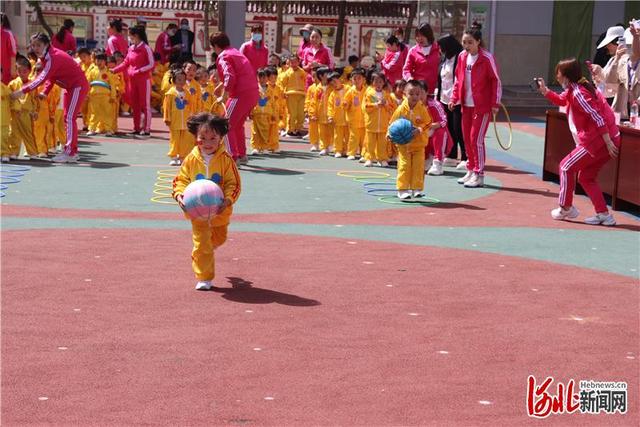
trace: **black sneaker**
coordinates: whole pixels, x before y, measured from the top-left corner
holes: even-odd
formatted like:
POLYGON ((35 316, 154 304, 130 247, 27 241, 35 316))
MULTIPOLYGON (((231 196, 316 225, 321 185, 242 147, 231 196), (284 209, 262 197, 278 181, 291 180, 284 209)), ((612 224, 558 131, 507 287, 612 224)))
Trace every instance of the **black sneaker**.
POLYGON ((139 134, 139 136, 144 137, 149 137, 150 135, 150 133, 149 132, 141 131, 139 134))

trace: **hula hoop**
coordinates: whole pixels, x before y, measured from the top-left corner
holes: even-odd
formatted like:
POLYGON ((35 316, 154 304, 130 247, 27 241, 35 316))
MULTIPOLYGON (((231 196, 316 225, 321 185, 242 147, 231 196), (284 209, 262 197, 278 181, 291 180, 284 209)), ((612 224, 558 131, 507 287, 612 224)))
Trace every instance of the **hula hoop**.
POLYGON ((158 170, 157 173, 159 175, 171 176, 175 177, 176 176, 179 169, 167 169, 163 170, 158 170))
POLYGON ((376 181, 382 182, 393 181, 396 179, 390 176, 388 177, 381 177, 364 178, 362 177, 354 178, 352 179, 356 182, 363 183, 373 183, 371 182, 372 180, 375 184, 376 181))
POLYGON ((436 204, 441 202, 440 200, 433 198, 429 197, 425 197, 418 199, 402 200, 392 196, 384 196, 378 198, 378 201, 385 203, 391 204, 418 205, 427 205, 427 206, 436 204))
POLYGON ((151 198, 150 201, 157 203, 164 204, 177 204, 177 203, 172 197, 168 196, 155 196, 151 198), (172 201, 166 201, 166 199, 170 199, 172 201))
POLYGON ((173 190, 173 186, 169 184, 166 184, 162 182, 157 182, 153 184, 155 187, 160 188, 166 189, 173 190))
POLYGON ((368 171, 340 171, 336 174, 339 176, 349 178, 367 178, 371 179, 373 178, 386 177, 384 178, 390 177, 390 174, 382 172, 368 171))
POLYGON ((25 172, 31 170, 31 166, 19 165, 3 164, 0 168, 0 173, 4 170, 20 172, 25 172))
POLYGON ((380 197, 389 197, 389 193, 394 193, 398 190, 394 189, 370 189, 366 191, 367 196, 380 197))
POLYGON ((493 120, 494 132, 499 145, 502 149, 506 151, 510 149, 512 145, 512 126, 509 114, 504 104, 500 103, 500 105, 507 119, 508 126, 509 130, 509 137, 508 144, 504 145, 499 136, 497 126, 496 113, 493 113, 493 120))
POLYGON ((10 184, 19 183, 20 181, 21 180, 17 178, 19 177, 0 176, 0 184, 10 184))
POLYGON ((373 182, 371 183, 364 183, 363 186, 365 189, 373 185, 391 186, 395 186, 397 184, 394 182, 373 182))

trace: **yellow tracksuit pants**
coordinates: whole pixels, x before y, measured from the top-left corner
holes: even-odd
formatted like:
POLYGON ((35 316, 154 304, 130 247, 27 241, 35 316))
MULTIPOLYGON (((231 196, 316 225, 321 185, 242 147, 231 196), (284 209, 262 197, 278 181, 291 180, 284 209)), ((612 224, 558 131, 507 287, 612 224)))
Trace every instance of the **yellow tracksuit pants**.
POLYGON ((319 125, 317 121, 318 120, 310 120, 309 123, 309 143, 313 146, 318 147, 319 145, 319 125))
POLYGON ((349 137, 347 153, 348 156, 355 156, 359 154, 363 154, 364 145, 365 139, 365 127, 359 128, 349 127, 349 137))
POLYGON ((120 110, 121 100, 121 96, 117 96, 115 100, 115 101, 112 112, 111 127, 113 130, 113 132, 117 132, 118 128, 118 119, 120 110))
POLYGON ((10 126, 2 126, 0 129, 0 157, 8 157, 10 154, 11 156, 9 139, 10 131, 10 126))
POLYGON ((33 122, 33 131, 36 148, 38 154, 45 154, 48 152, 51 135, 53 131, 53 125, 50 119, 49 112, 46 110, 40 110, 38 114, 37 120, 33 122))
POLYGON ((334 141, 335 153, 339 153, 346 156, 348 144, 349 138, 349 127, 346 125, 342 126, 334 126, 334 141))
POLYGON ((333 123, 319 123, 318 127, 319 133, 319 145, 321 150, 325 150, 329 151, 330 147, 333 145, 334 127, 333 123))
POLYGON ((269 136, 267 148, 272 151, 280 150, 279 149, 279 133, 280 129, 279 124, 278 122, 271 124, 269 131, 269 136))
POLYGON ((366 131, 366 151, 365 156, 366 160, 375 161, 387 161, 388 159, 387 147, 386 132, 370 132, 366 131))
POLYGON ((179 157, 180 159, 184 159, 192 150, 195 143, 195 139, 193 135, 187 130, 175 130, 170 128, 170 135, 169 142, 170 146, 169 151, 167 155, 171 158, 179 157))
POLYGON ((305 95, 287 95, 288 121, 288 132, 297 132, 303 129, 304 117, 304 105, 305 95))
POLYGON ((66 141, 66 130, 64 122, 64 110, 59 110, 57 109, 55 113, 55 118, 54 129, 55 127, 54 135, 55 145, 51 148, 56 148, 56 144, 60 144, 64 145, 66 141))
POLYGON ((192 236, 193 240, 192 261, 192 267, 196 277, 199 280, 213 280, 215 276, 215 250, 225 242, 227 238, 227 231, 228 225, 218 226, 212 226, 208 221, 192 221, 192 236))
POLYGON ((424 168, 425 160, 423 147, 416 150, 401 146, 398 146, 398 154, 397 177, 396 186, 398 190, 417 190, 422 191, 424 187, 424 168))
POLYGON ((251 137, 250 143, 252 148, 257 150, 262 151, 269 148, 269 139, 271 135, 271 126, 270 119, 268 115, 260 114, 254 114, 253 117, 251 137))
POLYGON ((100 133, 109 132, 114 132, 113 123, 113 109, 115 108, 115 104, 110 101, 110 96, 107 94, 98 94, 89 96, 89 125, 88 123, 89 130, 100 133))
POLYGON ((33 123, 29 113, 12 112, 12 118, 11 131, 9 139, 9 147, 10 155, 20 155, 21 144, 24 144, 28 155, 33 156, 38 155, 33 132, 33 123))

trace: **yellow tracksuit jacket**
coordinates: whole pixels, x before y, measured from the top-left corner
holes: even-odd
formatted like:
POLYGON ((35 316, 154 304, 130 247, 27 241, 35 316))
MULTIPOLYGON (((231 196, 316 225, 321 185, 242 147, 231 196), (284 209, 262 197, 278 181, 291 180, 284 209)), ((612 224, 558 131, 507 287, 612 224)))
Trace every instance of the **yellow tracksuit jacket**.
POLYGON ((217 183, 223 191, 225 199, 229 199, 231 205, 209 221, 192 221, 193 248, 192 253, 192 267, 196 277, 200 280, 212 280, 215 276, 215 260, 214 251, 226 241, 227 229, 233 210, 233 206, 240 196, 241 190, 241 179, 234 160, 226 151, 222 142, 207 164, 201 153, 199 147, 194 147, 190 154, 185 159, 173 183, 173 197, 183 194, 188 184, 198 179, 210 179, 217 183))
POLYGON ((349 124, 349 139, 347 152, 348 156, 355 156, 362 153, 363 156, 366 150, 365 143, 365 131, 364 114, 362 105, 367 87, 365 84, 359 91, 355 86, 351 86, 346 92, 344 101, 347 120, 349 124))
MULTIPOLYGON (((38 103, 36 99, 37 94, 36 91, 32 91, 18 99, 12 101, 11 106, 11 116, 12 120, 9 141, 9 155, 20 155, 21 144, 24 143, 28 155, 33 156, 38 154, 33 131, 33 119, 32 115, 37 114, 38 108, 38 103)), ((19 90, 30 81, 23 82, 20 77, 17 77, 9 83, 9 87, 12 93, 19 90)))
POLYGON ((336 154, 346 155, 349 136, 348 124, 346 119, 345 106, 345 100, 346 90, 343 86, 341 89, 334 89, 329 96, 328 105, 328 114, 334 127, 334 132, 333 141, 336 154))
POLYGON ((391 123, 401 117, 410 120, 414 127, 422 130, 409 143, 402 145, 397 145, 398 157, 397 190, 417 190, 422 191, 424 186, 424 173, 425 149, 428 144, 428 131, 432 123, 432 119, 427 108, 420 101, 411 109, 406 98, 399 107, 397 107, 391 118, 391 123))
POLYGON ((116 132, 113 124, 114 110, 116 105, 118 80, 112 72, 106 68, 100 69, 96 66, 85 73, 90 86, 89 97, 89 107, 88 111, 89 117, 89 130, 95 132, 101 133, 106 132, 116 132))
POLYGON ((194 108, 199 105, 196 95, 192 95, 187 86, 181 95, 174 85, 167 92, 164 97, 163 104, 163 122, 168 123, 170 136, 169 140, 170 146, 168 156, 174 158, 185 159, 194 147, 195 141, 195 137, 187 130, 187 120, 191 115, 195 114, 194 108))
POLYGON ((309 104, 310 116, 317 118, 318 127, 319 145, 321 150, 329 150, 333 143, 333 124, 329 122, 328 109, 328 100, 333 90, 331 86, 319 84, 316 87, 315 93, 309 104))
POLYGON ((262 151, 269 148, 272 127, 277 123, 277 116, 276 112, 277 106, 274 98, 273 89, 269 86, 259 86, 259 98, 258 102, 251 112, 252 123, 251 146, 254 150, 262 151))
POLYGON ((365 93, 364 100, 362 104, 366 133, 366 152, 365 159, 372 161, 386 161, 389 157, 389 151, 387 148, 386 132, 390 121, 390 117, 396 107, 396 105, 387 91, 382 91, 379 95, 374 87, 368 87, 365 93), (376 105, 378 101, 383 101, 385 105, 376 105))
POLYGON ((295 70, 291 67, 283 73, 281 83, 286 99, 288 114, 288 131, 292 132, 296 132, 303 129, 305 109, 306 79, 306 73, 299 67, 295 70))

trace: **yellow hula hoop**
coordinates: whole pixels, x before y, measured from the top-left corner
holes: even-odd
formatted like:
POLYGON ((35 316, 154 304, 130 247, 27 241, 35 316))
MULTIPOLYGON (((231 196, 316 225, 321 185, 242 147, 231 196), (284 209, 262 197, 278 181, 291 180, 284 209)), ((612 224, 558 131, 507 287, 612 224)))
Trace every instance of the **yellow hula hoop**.
POLYGON ((509 113, 504 104, 501 103, 500 105, 507 119, 508 126, 509 130, 509 137, 508 144, 505 145, 501 140, 498 133, 496 113, 493 113, 493 123, 495 135, 499 145, 502 149, 506 151, 510 149, 512 145, 512 125, 510 119, 509 113))
POLYGON ((339 171, 336 175, 347 178, 379 178, 381 177, 385 178, 390 177, 390 174, 382 172, 370 171, 339 171))
POLYGON ((155 203, 166 204, 177 204, 173 198, 169 196, 154 196, 149 200, 155 203), (166 200, 170 198, 170 201, 166 200))
POLYGON ((159 175, 166 176, 170 176, 175 177, 177 174, 179 170, 180 169, 167 169, 163 170, 158 170, 157 173, 159 175))

